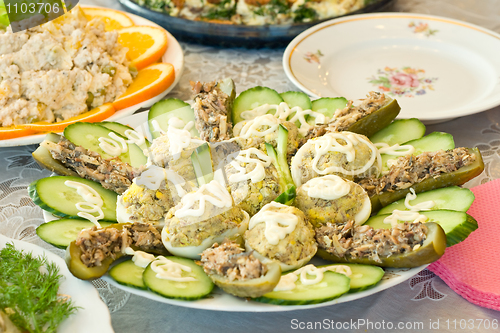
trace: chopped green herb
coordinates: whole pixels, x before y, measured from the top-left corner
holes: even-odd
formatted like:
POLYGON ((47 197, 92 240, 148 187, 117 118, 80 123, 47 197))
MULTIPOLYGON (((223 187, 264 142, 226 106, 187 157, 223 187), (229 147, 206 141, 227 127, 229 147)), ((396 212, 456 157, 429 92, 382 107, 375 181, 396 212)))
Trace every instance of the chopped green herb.
POLYGON ((62 277, 59 273, 59 268, 53 263, 48 261, 46 257, 36 257, 29 253, 15 249, 14 244, 7 244, 0 252, 0 310, 8 314, 10 319, 18 328, 31 332, 56 332, 57 328, 62 321, 77 310, 68 297, 58 294, 59 285, 62 277))
POLYGON ((285 14, 289 12, 289 8, 285 1, 278 0, 271 0, 270 2, 266 4, 259 7, 258 9, 254 10, 254 14, 262 16, 266 16, 268 15, 274 18, 279 14, 285 14))
POLYGON ((318 19, 318 15, 316 11, 313 9, 308 7, 307 8, 305 4, 302 4, 297 10, 293 12, 294 22, 309 22, 314 21, 318 19))
POLYGON ((218 5, 210 8, 206 14, 205 14, 201 16, 205 19, 212 20, 218 19, 225 20, 230 20, 232 16, 236 14, 236 2, 233 2, 233 0, 222 0, 218 5))

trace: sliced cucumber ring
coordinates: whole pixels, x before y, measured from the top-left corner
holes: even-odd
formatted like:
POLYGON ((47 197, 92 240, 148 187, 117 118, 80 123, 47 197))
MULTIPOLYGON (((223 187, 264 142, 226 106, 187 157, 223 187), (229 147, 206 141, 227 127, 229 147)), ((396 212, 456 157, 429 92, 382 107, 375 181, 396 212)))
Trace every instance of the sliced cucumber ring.
POLYGON ((379 283, 386 272, 380 267, 371 265, 344 263, 342 264, 334 264, 318 266, 319 268, 331 266, 347 266, 351 270, 350 281, 350 288, 349 293, 358 292, 372 287, 379 283))
MULTIPOLYGON (((427 201, 433 201, 436 205, 430 209, 432 210, 449 210, 465 212, 469 209, 473 202, 475 197, 472 191, 466 188, 462 188, 458 186, 451 186, 420 193, 419 193, 415 199, 410 202, 411 205, 415 205, 427 201)), ((404 199, 401 199, 381 209, 376 215, 390 214, 395 210, 409 210, 405 205, 404 199)))
POLYGON ((249 111, 254 109, 262 105, 267 104, 278 105, 283 102, 283 98, 274 90, 270 88, 259 86, 244 91, 235 99, 233 107, 232 116, 232 121, 234 126, 239 122, 251 119, 245 119, 240 115, 245 111, 249 111))
POLYGON ((64 184, 67 180, 81 183, 85 185, 89 186, 95 190, 103 200, 103 205, 102 210, 104 214, 103 220, 108 221, 116 221, 116 206, 117 194, 110 190, 105 189, 98 183, 78 177, 68 176, 57 176, 39 179, 28 186, 28 191, 29 195, 33 202, 45 210, 59 217, 78 218, 78 211, 76 204, 85 200, 78 194, 76 189, 69 187, 64 184))
POLYGON ((344 109, 347 105, 348 102, 346 98, 342 97, 331 98, 329 97, 323 97, 312 101, 312 111, 321 113, 330 118, 332 118, 337 109, 344 109))
MULTIPOLYGON (((155 139, 162 134, 153 127, 153 121, 157 122, 161 130, 165 132, 168 130, 168 123, 171 118, 175 117, 181 119, 186 124, 191 122, 195 123, 195 116, 193 110, 189 104, 179 99, 172 98, 168 99, 162 100, 152 106, 148 114, 148 123, 150 132, 155 139)), ((191 135, 195 137, 199 137, 199 134, 194 125, 190 130, 191 135)))
POLYGON ((339 297, 350 290, 350 278, 343 274, 337 273, 330 271, 323 272, 323 278, 320 283, 309 285, 305 285, 301 283, 300 279, 295 282, 296 287, 294 289, 285 291, 273 291, 262 296, 261 297, 253 299, 259 302, 281 305, 296 305, 315 304, 329 301, 339 297))
MULTIPOLYGON (((129 130, 136 131, 135 129, 127 125, 122 124, 117 122, 112 122, 104 121, 99 124, 103 126, 118 133, 124 137, 127 137, 126 132, 127 131, 129 130)), ((142 150, 147 149, 150 145, 150 143, 146 138, 144 144, 140 144, 139 146, 142 150)))
MULTIPOLYGON (((422 211, 418 213, 427 216, 430 222, 434 222, 440 225, 443 229, 446 235, 447 241, 447 246, 452 246, 464 240, 472 232, 478 228, 477 221, 465 212, 452 211, 450 210, 436 210, 434 211, 422 211)), ((385 223, 382 221, 391 214, 385 214, 383 215, 377 215, 370 218, 365 224, 371 226, 375 229, 387 229, 391 228, 391 224, 385 223)))
POLYGON ((127 260, 113 266, 108 273, 114 280, 120 284, 140 289, 147 289, 144 283, 143 279, 143 275, 145 268, 138 266, 131 260, 127 260))
MULTIPOLYGON (((91 151, 99 153, 104 159, 109 159, 115 157, 108 154, 99 147, 99 138, 104 137, 109 139, 109 133, 114 133, 118 136, 126 140, 127 138, 112 130, 100 125, 93 123, 87 123, 79 122, 67 126, 64 131, 64 136, 74 144, 78 146, 81 146, 91 151)), ((124 153, 118 156, 122 162, 128 163, 134 167, 139 167, 146 164, 147 159, 140 147, 134 144, 128 144, 128 150, 124 153)))
MULTIPOLYGON (((36 233, 41 239, 50 244, 63 249, 67 248, 71 242, 76 240, 78 235, 82 230, 90 228, 94 226, 94 224, 88 220, 80 219, 67 218, 65 219, 55 220, 41 224, 40 226, 36 228, 36 233)), ((113 223, 111 222, 100 222, 100 224, 103 228, 113 223)))
POLYGON ((179 264, 189 267, 191 270, 190 272, 182 271, 182 277, 190 277, 195 279, 195 281, 191 281, 181 282, 158 278, 156 273, 152 268, 150 263, 143 273, 143 280, 145 285, 152 291, 167 298, 191 300, 203 298, 211 292, 214 285, 210 278, 204 273, 203 268, 199 266, 192 260, 184 258, 168 256, 167 259, 179 264))
POLYGON ((410 119, 398 119, 391 123, 386 127, 377 132, 370 137, 370 141, 373 143, 386 143, 390 146, 397 144, 402 144, 409 141, 418 139, 424 136, 426 129, 425 125, 421 121, 416 118, 412 118, 410 119))

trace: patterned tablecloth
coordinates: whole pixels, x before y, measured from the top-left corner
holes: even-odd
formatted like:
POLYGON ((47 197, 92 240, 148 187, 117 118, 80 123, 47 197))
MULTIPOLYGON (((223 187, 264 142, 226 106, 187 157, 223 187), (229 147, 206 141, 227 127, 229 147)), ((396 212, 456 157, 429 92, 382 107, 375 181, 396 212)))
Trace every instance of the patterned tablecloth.
MULTIPOLYGON (((323 329, 332 329, 331 321, 342 323, 344 332, 388 331, 386 323, 403 323, 401 331, 434 331, 449 332, 459 331, 478 332, 495 331, 478 325, 481 319, 500 320, 500 313, 471 304, 451 290, 441 279, 428 270, 424 270, 407 281, 396 286, 363 299, 337 305, 315 309, 277 313, 231 313, 196 310, 159 303, 130 294, 99 280, 93 282, 111 312, 112 324, 115 331, 121 333, 142 331, 147 332, 253 332, 257 331, 276 332, 305 328, 317 331, 321 327, 314 322, 321 322, 323 329), (463 319, 470 325, 465 327, 463 319), (470 324, 474 320, 474 329, 470 324)), ((282 92, 295 88, 286 77, 281 64, 283 49, 263 50, 228 49, 182 43, 186 66, 179 84, 168 96, 185 100, 190 98, 190 80, 208 81, 222 77, 233 77, 239 92, 255 85, 265 85, 282 92)), ((48 176, 49 172, 41 169, 30 156, 36 145, 0 149, 0 233, 16 239, 23 239, 62 255, 62 252, 46 244, 36 236, 35 228, 43 222, 42 211, 29 199, 26 188, 34 180, 48 176)), ((427 127, 428 132, 439 130, 450 133, 454 136, 457 146, 477 146, 483 154, 486 168, 483 174, 466 185, 471 187, 500 177, 500 106, 482 113, 427 127)), ((395 10, 446 16, 475 23, 500 33, 500 6, 498 0, 400 0, 396 3, 395 10)), ((91 4, 121 9, 115 0, 81 0, 86 4, 91 4)))

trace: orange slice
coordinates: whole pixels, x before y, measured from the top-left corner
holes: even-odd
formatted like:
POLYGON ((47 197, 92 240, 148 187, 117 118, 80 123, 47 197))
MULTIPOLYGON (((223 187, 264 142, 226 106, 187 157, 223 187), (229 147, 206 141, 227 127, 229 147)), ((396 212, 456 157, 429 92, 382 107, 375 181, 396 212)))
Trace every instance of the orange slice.
POLYGON ((95 18, 101 19, 105 24, 105 30, 110 31, 120 29, 127 27, 134 26, 134 22, 130 17, 123 13, 119 11, 111 9, 97 8, 90 8, 82 8, 84 13, 86 17, 89 21, 95 18))
POLYGON ((137 76, 125 92, 116 100, 112 103, 117 111, 125 108, 145 101, 154 97, 167 89, 175 80, 175 71, 173 66, 168 63, 156 63, 145 68, 139 71, 137 76))
POLYGON ((34 131, 25 127, 24 125, 16 125, 18 126, 4 127, 0 127, 0 140, 3 140, 16 138, 32 134, 34 133, 34 131))
POLYGON ((74 117, 68 119, 63 121, 52 123, 43 122, 39 122, 31 124, 21 125, 24 127, 35 132, 59 132, 63 131, 65 127, 76 122, 99 122, 104 120, 108 118, 115 113, 115 109, 112 103, 107 103, 100 106, 89 111, 74 117))
POLYGON ((148 26, 134 26, 132 27, 124 28, 119 30, 119 43, 128 48, 127 57, 131 62, 131 65, 136 67, 139 70, 160 60, 160 59, 167 49, 168 43, 168 36, 164 29, 148 26))

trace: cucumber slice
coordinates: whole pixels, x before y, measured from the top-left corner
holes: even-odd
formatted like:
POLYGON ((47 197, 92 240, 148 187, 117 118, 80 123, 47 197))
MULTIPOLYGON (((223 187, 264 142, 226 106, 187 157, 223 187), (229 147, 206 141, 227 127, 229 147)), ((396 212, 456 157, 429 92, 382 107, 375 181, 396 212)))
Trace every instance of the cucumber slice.
POLYGON ((395 144, 402 144, 409 141, 418 139, 424 136, 426 128, 422 122, 416 118, 412 118, 410 119, 402 119, 396 120, 387 126, 370 137, 370 141, 373 143, 386 143, 391 146, 395 144))
MULTIPOLYGON (((447 241, 447 246, 452 246, 466 239, 470 233, 477 229, 478 226, 476 221, 471 216, 464 212, 453 211, 449 210, 438 210, 434 211, 423 211, 419 213, 428 217, 428 222, 434 222, 440 225, 443 229, 446 235, 447 241)), ((377 215, 370 218, 365 224, 371 226, 375 229, 387 229, 392 226, 382 221, 391 214, 385 214, 383 215, 377 215)))
MULTIPOLYGON (((431 210, 449 210, 466 212, 469 209, 473 202, 475 197, 472 191, 468 189, 455 186, 443 188, 420 193, 417 196, 415 200, 410 201, 411 206, 422 202, 429 201, 434 201, 435 205, 431 210)), ((403 198, 381 209, 376 215, 391 214, 395 209, 400 210, 408 210, 405 205, 403 198)))
POLYGON ((244 120, 250 120, 248 119, 244 119, 240 116, 242 112, 252 110, 260 106, 265 104, 278 105, 283 102, 283 98, 274 90, 270 88, 259 86, 257 86, 244 91, 235 99, 233 107, 232 116, 232 121, 234 125, 244 120))
POLYGON ((192 260, 179 257, 168 256, 166 258, 174 262, 190 267, 192 271, 190 272, 182 272, 182 277, 193 277, 197 281, 179 282, 163 279, 156 277, 156 273, 151 269, 151 264, 147 267, 143 274, 143 280, 146 286, 152 291, 165 297, 177 299, 192 300, 202 298, 207 295, 212 291, 214 285, 210 278, 204 273, 203 268, 199 266, 192 260))
POLYGON ((319 266, 320 267, 325 267, 338 265, 347 266, 350 268, 352 273, 350 277, 350 288, 349 293, 358 292, 370 288, 374 286, 381 280, 385 273, 385 271, 380 267, 371 265, 357 264, 345 263, 343 264, 334 264, 319 266))
MULTIPOLYGON (((329 301, 339 297, 350 290, 350 279, 346 275, 329 271, 325 271, 322 282, 311 285, 303 285, 299 279, 295 282, 296 286, 294 289, 286 291, 273 291, 264 295, 264 296, 253 299, 256 301, 266 303, 282 305, 296 305, 315 304, 329 301)), ((284 274, 289 274, 288 272, 284 274)))
POLYGON ((415 147, 415 151, 414 155, 418 155, 424 152, 430 152, 440 150, 445 150, 454 149, 455 145, 454 140, 452 135, 447 133, 441 132, 434 132, 421 138, 404 143, 404 145, 411 145, 415 147))
MULTIPOLYGON (((99 124, 105 127, 118 133, 124 137, 127 137, 125 133, 127 130, 131 130, 135 131, 135 129, 127 125, 122 124, 117 122, 113 122, 103 121, 105 122, 100 122, 99 124)), ((150 142, 149 141, 145 139, 145 143, 138 146, 143 150, 146 149, 150 146, 150 142)))
POLYGON ((205 184, 210 183, 214 178, 214 174, 211 155, 210 147, 208 143, 205 143, 195 149, 191 155, 191 158, 195 174, 197 179, 198 185, 200 187, 205 184))
MULTIPOLYGON (((109 133, 113 133, 125 139, 128 139, 122 136, 118 133, 95 123, 87 123, 79 122, 67 126, 64 131, 64 136, 74 144, 78 146, 81 146, 91 151, 99 153, 103 158, 108 159, 113 157, 104 152, 99 146, 98 138, 103 137, 109 138, 109 133)), ((141 148, 134 144, 128 144, 128 151, 118 156, 122 162, 128 163, 134 167, 139 167, 146 164, 147 159, 141 148)))
MULTIPOLYGON (((282 98, 288 105, 291 108, 297 106, 303 109, 304 110, 311 110, 312 108, 312 104, 310 99, 308 95, 302 92, 296 91, 289 91, 278 94, 282 97, 282 98)), ((289 118, 293 118, 292 114, 289 118)))
POLYGON ((145 268, 138 266, 131 260, 126 260, 114 266, 110 269, 108 273, 114 280, 120 284, 140 289, 147 289, 145 284, 143 280, 143 275, 145 268))
MULTIPOLYGON (((37 235, 43 240, 48 243, 59 248, 66 249, 72 241, 76 240, 79 233, 84 229, 92 228, 95 225, 91 222, 84 219, 75 219, 65 218, 44 223, 37 227, 36 230, 37 235)), ((103 228, 113 223, 111 222, 99 222, 103 228)))
POLYGON ((30 184, 28 188, 28 192, 31 199, 39 206, 43 209, 57 216, 72 218, 81 218, 76 214, 80 211, 75 207, 76 203, 85 201, 75 189, 67 186, 63 183, 68 180, 82 183, 91 187, 100 195, 103 200, 103 205, 102 209, 104 214, 103 220, 108 221, 116 221, 116 208, 117 194, 110 190, 105 189, 98 183, 78 177, 68 176, 54 176, 40 179, 30 184))
POLYGON ((345 97, 337 97, 335 98, 325 97, 321 98, 312 101, 312 111, 318 112, 323 114, 330 118, 332 118, 336 110, 346 108, 348 101, 345 97))
MULTIPOLYGON (((291 108, 298 106, 303 110, 312 110, 312 104, 310 99, 308 95, 302 92, 294 91, 287 91, 289 92, 280 93, 280 95, 283 99, 286 104, 291 108)), ((295 112, 290 114, 287 119, 289 120, 295 116, 295 112)), ((297 120, 295 123, 298 128, 301 126, 300 121, 297 120)), ((306 116, 305 118, 306 120, 310 117, 306 116)))
MULTIPOLYGON (((153 138, 157 138, 161 135, 159 131, 155 131, 152 123, 153 119, 157 121, 160 128, 165 132, 168 130, 168 122, 171 118, 176 117, 184 121, 185 125, 191 121, 195 124, 195 119, 194 112, 189 104, 179 99, 171 98, 169 99, 161 100, 152 106, 148 114, 148 124, 150 132, 153 138)), ((198 138, 200 135, 194 125, 190 130, 191 135, 198 138)))

